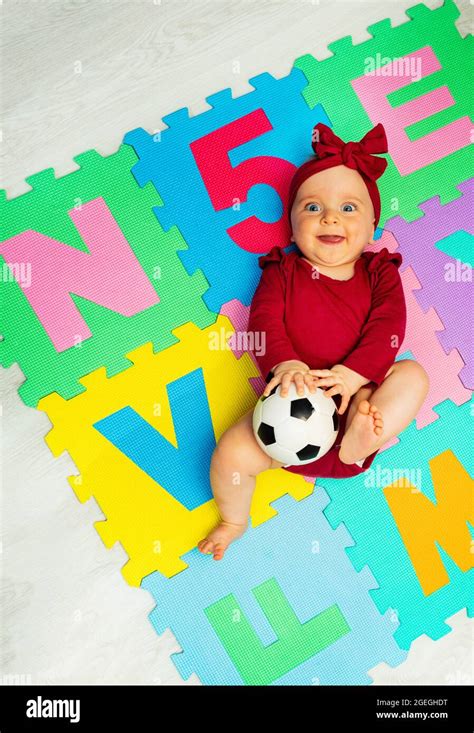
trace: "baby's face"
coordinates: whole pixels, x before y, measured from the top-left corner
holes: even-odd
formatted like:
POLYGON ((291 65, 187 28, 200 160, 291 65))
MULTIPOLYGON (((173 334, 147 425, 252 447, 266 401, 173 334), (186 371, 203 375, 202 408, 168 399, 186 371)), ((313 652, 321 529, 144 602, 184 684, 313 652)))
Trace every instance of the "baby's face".
POLYGON ((343 165, 332 167, 311 176, 305 180, 298 190, 291 212, 292 238, 307 259, 315 264, 337 267, 357 260, 367 245, 371 243, 375 230, 375 215, 371 199, 364 181, 358 172, 343 165), (339 235, 343 237, 342 242, 335 244, 325 242, 317 237, 321 235, 339 235))

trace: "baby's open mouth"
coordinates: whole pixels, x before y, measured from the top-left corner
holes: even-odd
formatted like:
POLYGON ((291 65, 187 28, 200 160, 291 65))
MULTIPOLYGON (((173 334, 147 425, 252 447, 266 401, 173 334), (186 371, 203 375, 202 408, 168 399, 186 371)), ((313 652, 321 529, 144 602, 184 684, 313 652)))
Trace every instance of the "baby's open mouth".
POLYGON ((337 244, 342 242, 345 238, 341 236, 329 235, 323 235, 316 237, 321 241, 326 244, 337 244))

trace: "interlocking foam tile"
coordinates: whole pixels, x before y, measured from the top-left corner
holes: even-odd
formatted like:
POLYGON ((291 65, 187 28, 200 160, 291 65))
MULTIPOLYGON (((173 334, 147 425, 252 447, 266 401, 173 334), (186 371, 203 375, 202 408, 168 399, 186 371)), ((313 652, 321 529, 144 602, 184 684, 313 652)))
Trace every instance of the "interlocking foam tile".
POLYGON ((287 191, 293 172, 312 152, 308 134, 317 122, 330 123, 321 106, 310 111, 301 94, 307 82, 301 71, 294 69, 289 75, 278 80, 265 73, 248 80, 256 90, 233 99, 231 88, 205 98, 212 108, 191 118, 186 107, 162 118, 169 128, 153 135, 140 128, 126 134, 124 141, 133 146, 140 160, 132 170, 141 186, 152 180, 164 204, 154 210, 165 230, 176 225, 190 247, 180 254, 189 274, 202 267, 211 286, 203 298, 211 310, 218 312, 222 304, 234 298, 249 305, 260 275, 255 254, 269 251, 272 246, 288 244, 290 233, 287 217, 287 191), (192 196, 192 205, 186 205, 192 196))
POLYGON ((345 528, 331 530, 322 512, 328 501, 327 495, 319 487, 313 495, 296 504, 287 496, 273 503, 279 514, 272 521, 250 529, 227 549, 224 560, 217 562, 195 549, 185 557, 190 569, 167 580, 156 572, 142 580, 142 587, 151 592, 158 604, 149 617, 159 635, 170 627, 184 651, 171 657, 185 680, 194 671, 205 685, 258 685, 367 684, 373 681, 365 672, 380 660, 397 665, 406 657, 394 644, 393 634, 398 622, 390 612, 381 617, 367 592, 377 586, 367 566, 359 573, 354 572, 343 549, 353 544, 345 528))
POLYGON ((378 589, 371 591, 374 600, 381 613, 393 608, 401 623, 394 636, 401 648, 408 649, 413 640, 424 633, 436 640, 450 630, 444 620, 465 606, 472 617, 472 573, 473 561, 471 533, 467 523, 473 524, 473 472, 472 429, 473 401, 457 407, 447 400, 436 407, 441 418, 418 431, 413 421, 401 434, 400 442, 378 456, 369 470, 347 482, 333 479, 318 479, 316 489, 321 484, 332 500, 324 511, 332 527, 344 523, 356 543, 346 551, 356 571, 368 563, 379 585, 378 589))
POLYGON ((377 685, 419 685, 428 686, 433 684, 454 685, 472 685, 474 681, 474 672, 472 664, 472 655, 466 654, 469 642, 469 630, 472 625, 464 609, 446 619, 451 627, 450 633, 442 639, 434 641, 425 635, 421 636, 413 642, 406 660, 394 669, 384 662, 367 672, 377 685))
POLYGON ((344 140, 359 140, 373 124, 383 122, 389 143, 388 169, 378 181, 382 201, 380 227, 392 213, 393 197, 397 197, 399 215, 409 221, 421 216, 417 204, 439 193, 444 204, 457 196, 456 184, 466 179, 472 172, 471 123, 473 97, 471 90, 472 35, 462 38, 454 23, 461 13, 452 0, 445 0, 444 5, 432 11, 421 3, 405 11, 411 20, 392 28, 390 18, 367 27, 373 37, 355 46, 349 35, 329 45, 332 57, 319 61, 309 54, 296 59, 295 66, 305 73, 309 83, 303 94, 309 106, 322 104, 337 134, 344 140))
POLYGON ((6 367, 17 361, 26 378, 18 392, 27 405, 35 406, 41 397, 55 391, 67 398, 81 392, 78 377, 103 365, 111 376, 130 365, 123 354, 150 339, 158 351, 175 343, 170 330, 191 320, 202 328, 215 321, 216 315, 209 312, 201 298, 208 285, 201 271, 189 277, 176 252, 187 247, 177 230, 164 234, 150 208, 159 200, 153 187, 139 188, 130 170, 137 158, 130 146, 123 146, 114 154, 104 158, 92 150, 73 158, 82 167, 56 180, 53 169, 48 169, 27 179, 33 190, 8 201, 0 191, 0 215, 3 241, 0 251, 16 279, 2 278, 2 309, 0 327, 4 339, 0 344, 0 362, 6 367), (177 293, 187 293, 185 298, 177 297, 177 293))
POLYGON ((398 216, 387 221, 386 226, 395 236, 404 259, 400 269, 411 266, 422 286, 415 294, 424 311, 433 306, 439 316, 444 327, 437 335, 447 353, 456 347, 465 365, 459 376, 465 387, 474 388, 474 334, 472 314, 473 288, 471 267, 442 250, 442 241, 460 231, 463 238, 456 239, 458 247, 462 242, 465 248, 459 253, 469 258, 474 244, 473 214, 474 208, 474 178, 457 186, 462 195, 443 207, 438 196, 420 205, 426 215, 410 224, 398 216))
MULTIPOLYGON (((234 299, 223 305, 219 313, 228 317, 232 324, 235 331, 229 335, 227 342, 238 359, 243 353, 247 352, 252 359, 258 371, 260 371, 258 365, 254 352, 254 348, 261 349, 263 344, 245 342, 245 338, 247 338, 251 335, 248 330, 248 325, 250 306, 244 306, 238 299, 234 299)), ((264 378, 260 375, 256 378, 252 378, 249 380, 258 397, 262 394, 266 385, 264 378)))
MULTIPOLYGON (((428 374, 430 382, 428 394, 416 417, 417 428, 421 428, 439 417, 432 408, 448 396, 457 406, 470 399, 472 391, 465 388, 459 376, 465 366, 458 351, 453 348, 447 355, 439 343, 439 337, 444 327, 434 308, 430 308, 425 314, 421 308, 416 297, 420 291, 421 285, 416 275, 410 266, 406 266, 405 259, 401 267, 401 277, 407 308, 407 324, 405 338, 401 345, 397 360, 401 358, 414 358, 424 367, 428 374), (404 351, 409 350, 408 356, 404 351)), ((391 252, 397 251, 399 244, 391 232, 384 230, 382 237, 376 244, 367 247, 367 251, 378 251, 385 246, 391 252)), ((470 312, 467 308, 458 312, 460 324, 469 330, 470 312)), ((426 246, 426 259, 430 261, 432 248, 426 246)), ((427 222, 427 217, 423 217, 418 223, 427 222)), ((405 256, 402 246, 398 250, 405 256)), ((429 274, 425 273, 427 279, 429 274)))
MULTIPOLYGON (((45 439, 55 456, 68 451, 81 474, 68 479, 80 502, 94 497, 107 519, 94 525, 108 548, 119 540, 130 559, 121 571, 131 585, 138 585, 144 576, 156 570, 170 577, 188 566, 179 557, 187 552, 217 524, 219 518, 209 483, 209 465, 217 438, 255 404, 255 394, 248 380, 258 372, 247 354, 238 359, 221 341, 221 331, 233 330, 229 320, 221 315, 214 325, 202 330, 190 323, 173 331, 179 342, 154 355, 151 342, 126 355, 134 365, 109 379, 102 368, 80 379, 86 391, 67 401, 54 393, 40 401, 38 408, 45 411, 54 426, 45 439)), ((269 502, 288 492, 298 500, 311 493, 314 483, 283 470, 270 470, 259 475, 251 509, 251 519, 254 526, 276 515, 269 502)))

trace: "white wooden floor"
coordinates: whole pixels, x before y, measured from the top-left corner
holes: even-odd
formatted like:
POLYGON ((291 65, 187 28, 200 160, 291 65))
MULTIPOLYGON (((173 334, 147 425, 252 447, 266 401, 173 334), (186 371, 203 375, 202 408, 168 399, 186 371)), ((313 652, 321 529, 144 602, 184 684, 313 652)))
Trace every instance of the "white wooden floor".
MULTIPOLYGON (((66 0, 5 0, 0 4, 2 57, 1 62, 1 184, 13 197, 29 189, 23 178, 50 166, 60 175, 77 168, 71 157, 92 147, 105 154, 116 151, 125 132, 139 126, 151 131, 163 128, 160 117, 186 105, 194 115, 208 108, 204 97, 229 86, 236 97, 252 89, 246 80, 266 70, 277 77, 288 75, 295 58, 309 51, 320 58, 328 57, 327 44, 350 33, 357 43, 369 37, 365 27, 388 16, 395 25, 405 21, 404 9, 416 4, 416 0, 357 2, 294 0, 66 0)), ((54 460, 42 439, 50 425, 45 415, 23 405, 15 391, 24 378, 16 366, 1 372, 4 387, 1 401, 3 442, 2 497, 2 635, 0 681, 46 684, 183 684, 168 656, 179 648, 170 632, 159 638, 146 617, 154 602, 144 591, 128 587, 119 572, 127 557, 119 548, 105 549, 91 524, 103 516, 93 500, 81 506, 65 479, 78 471, 66 455, 54 460)), ((472 624, 462 611, 452 619, 453 633, 435 643, 424 637, 414 643, 407 661, 395 671, 381 664, 372 674, 377 684, 472 684, 472 624)), ((456 0, 462 14, 457 24, 462 36, 468 33, 472 10, 468 0, 456 0)), ((434 9, 442 2, 425 2, 434 9)), ((200 684, 193 676, 187 684, 200 684)))

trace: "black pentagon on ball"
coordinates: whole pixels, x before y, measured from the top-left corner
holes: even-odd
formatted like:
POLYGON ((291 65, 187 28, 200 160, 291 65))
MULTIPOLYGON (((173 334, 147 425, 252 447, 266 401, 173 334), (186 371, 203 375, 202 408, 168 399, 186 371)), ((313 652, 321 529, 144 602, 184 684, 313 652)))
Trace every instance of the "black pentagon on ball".
POLYGON ((315 409, 309 399, 305 398, 297 399, 291 401, 290 413, 292 417, 297 418, 303 420, 308 420, 310 416, 311 416, 315 409))
POLYGON ((264 445, 270 445, 276 442, 275 437, 274 428, 267 424, 262 422, 259 427, 257 432, 258 436, 264 445))
POLYGON ((337 409, 335 409, 332 416, 333 426, 334 431, 338 432, 340 424, 339 415, 337 411, 337 409))
POLYGON ((302 450, 295 452, 299 460, 303 460, 316 459, 321 447, 309 444, 308 444, 302 450))

